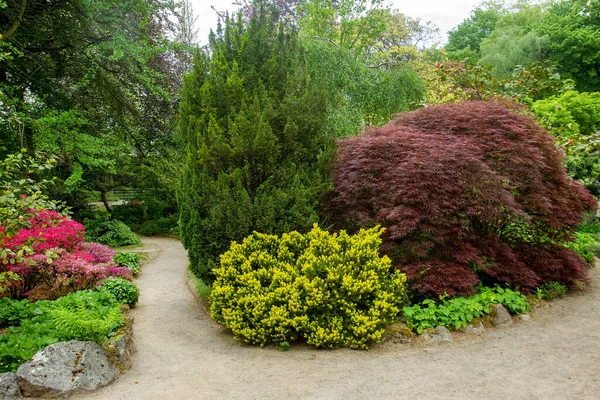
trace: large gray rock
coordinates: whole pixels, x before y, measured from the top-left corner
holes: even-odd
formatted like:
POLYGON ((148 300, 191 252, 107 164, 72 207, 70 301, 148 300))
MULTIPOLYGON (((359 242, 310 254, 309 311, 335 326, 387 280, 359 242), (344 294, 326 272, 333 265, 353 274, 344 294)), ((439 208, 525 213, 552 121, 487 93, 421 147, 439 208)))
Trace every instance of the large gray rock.
POLYGON ((75 393, 95 390, 113 381, 119 374, 118 370, 109 361, 105 350, 95 342, 70 341, 51 345, 37 352, 32 359, 20 366, 17 372, 17 376, 23 396, 47 398, 66 397, 75 393))
POLYGON ((17 378, 17 375, 13 372, 9 372, 0 374, 0 399, 7 400, 17 399, 21 397, 21 393, 17 378))
POLYGON ((429 329, 424 332, 422 336, 425 340, 426 343, 431 344, 447 344, 453 341, 452 335, 447 328, 442 326, 439 326, 433 329, 429 329))
POLYGON ((495 327, 504 327, 512 325, 513 321, 509 313, 503 305, 499 304, 490 304, 490 315, 492 318, 492 322, 495 327))

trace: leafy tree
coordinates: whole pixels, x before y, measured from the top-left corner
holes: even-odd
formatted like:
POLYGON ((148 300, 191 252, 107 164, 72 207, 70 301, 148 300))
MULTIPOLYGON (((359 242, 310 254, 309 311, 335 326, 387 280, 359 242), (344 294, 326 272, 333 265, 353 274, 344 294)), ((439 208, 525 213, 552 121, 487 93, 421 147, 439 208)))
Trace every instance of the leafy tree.
POLYGON ((371 53, 384 64, 389 68, 419 60, 420 52, 430 41, 436 39, 440 30, 430 22, 422 23, 420 19, 415 19, 403 14, 398 10, 388 10, 386 28, 380 35, 377 42, 373 46, 371 53))
POLYGON ((545 58, 550 40, 547 35, 538 34, 533 29, 543 20, 544 10, 542 5, 523 2, 514 6, 497 20, 495 28, 487 37, 483 38, 480 44, 481 62, 491 65, 494 76, 500 79, 509 76, 517 66, 527 67, 534 63, 539 62, 545 58))
POLYGON ((504 13, 504 1, 488 1, 483 3, 472 11, 470 16, 462 22, 455 28, 448 32, 448 43, 446 47, 449 57, 453 60, 461 60, 467 57, 477 60, 480 49, 480 45, 483 39, 489 36, 494 29, 498 20, 504 13))
POLYGON ((84 190, 99 190, 104 193, 111 188, 136 181, 131 165, 143 164, 148 154, 165 153, 164 147, 172 147, 172 131, 175 112, 173 97, 179 86, 179 79, 173 75, 173 59, 168 37, 174 29, 172 18, 174 7, 173 2, 158 0, 136 0, 92 2, 85 0, 43 2, 8 2, 9 7, 0 16, 0 25, 2 49, 10 54, 0 59, 0 93, 2 112, 7 118, 0 123, 0 140, 3 146, 2 155, 24 148, 50 151, 58 155, 55 173, 60 190, 55 193, 75 205, 85 204, 84 190))
POLYGON ((182 94, 180 125, 181 136, 186 148, 187 156, 181 179, 179 197, 182 240, 187 249, 194 274, 206 280, 214 279, 211 270, 217 265, 219 255, 224 252, 232 241, 239 241, 254 231, 278 234, 292 230, 307 231, 319 218, 318 205, 320 196, 328 185, 324 171, 331 142, 327 139, 323 128, 326 106, 319 81, 308 74, 305 51, 293 29, 286 29, 280 22, 276 8, 262 2, 255 2, 255 10, 246 25, 240 13, 234 18, 226 17, 224 26, 210 35, 210 52, 199 52, 191 73, 186 77, 182 94))
POLYGON ((577 89, 581 91, 600 91, 600 35, 600 7, 596 1, 580 0, 563 0, 552 5, 543 21, 536 28, 537 33, 548 36, 550 40, 548 58, 560 66, 560 72, 565 76, 575 80, 577 89))
POLYGON ((309 0, 304 2, 300 8, 302 16, 299 20, 300 31, 303 36, 314 37, 329 41, 343 48, 352 50, 356 55, 362 55, 376 44, 386 30, 390 13, 383 0, 339 0, 335 1, 319 0, 309 0))
POLYGON ((425 84, 410 67, 401 65, 393 69, 385 69, 370 67, 364 64, 357 56, 347 49, 335 45, 331 42, 308 38, 303 41, 307 54, 307 64, 310 71, 318 77, 325 92, 327 103, 327 114, 326 129, 328 136, 336 138, 353 135, 370 125, 380 125, 388 121, 392 114, 414 108, 422 101, 425 90, 425 84))

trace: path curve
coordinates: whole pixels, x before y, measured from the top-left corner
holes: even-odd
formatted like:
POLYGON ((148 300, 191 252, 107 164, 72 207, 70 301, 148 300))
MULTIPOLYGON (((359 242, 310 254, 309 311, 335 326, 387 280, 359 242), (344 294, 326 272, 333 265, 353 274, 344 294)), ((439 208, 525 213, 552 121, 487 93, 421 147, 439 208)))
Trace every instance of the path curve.
POLYGON ((286 353, 270 348, 262 349, 241 344, 231 339, 230 334, 212 322, 195 301, 185 282, 187 260, 185 251, 177 240, 147 237, 143 241, 146 248, 156 248, 160 251, 157 257, 145 266, 137 282, 141 290, 140 302, 132 312, 135 319, 134 336, 138 351, 133 360, 132 368, 111 385, 98 392, 79 398, 122 399, 289 399, 450 399, 598 399, 600 391, 600 274, 597 269, 592 272, 594 284, 589 290, 552 303, 551 307, 536 311, 531 322, 491 331, 482 336, 461 335, 453 344, 442 346, 409 346, 398 344, 379 345, 370 351, 340 350, 319 350, 306 346, 296 346, 286 353))

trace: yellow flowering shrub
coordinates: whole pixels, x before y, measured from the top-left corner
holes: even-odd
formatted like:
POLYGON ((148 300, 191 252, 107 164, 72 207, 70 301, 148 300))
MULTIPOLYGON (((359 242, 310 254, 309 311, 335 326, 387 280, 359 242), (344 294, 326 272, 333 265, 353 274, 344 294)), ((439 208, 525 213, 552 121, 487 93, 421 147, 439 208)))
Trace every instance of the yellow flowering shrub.
POLYGON ((211 317, 231 329, 236 338, 262 346, 273 343, 282 348, 288 348, 292 342, 301 339, 318 347, 336 347, 367 348, 370 344, 379 342, 386 326, 393 322, 405 302, 405 275, 397 271, 391 272, 390 258, 379 256, 382 228, 378 227, 361 231, 352 237, 344 231, 332 235, 316 226, 306 235, 293 231, 280 237, 255 232, 240 243, 232 243, 230 250, 221 255, 220 266, 212 271, 216 277, 211 294, 211 317))

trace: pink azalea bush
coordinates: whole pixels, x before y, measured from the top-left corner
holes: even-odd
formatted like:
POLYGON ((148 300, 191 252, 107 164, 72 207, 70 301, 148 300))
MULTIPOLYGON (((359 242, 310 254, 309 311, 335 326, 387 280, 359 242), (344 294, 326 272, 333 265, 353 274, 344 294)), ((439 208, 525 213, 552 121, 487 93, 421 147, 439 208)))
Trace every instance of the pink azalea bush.
MULTIPOLYGON (((26 220, 24 227, 11 236, 0 236, 0 272, 14 272, 21 278, 7 291, 12 298, 47 299, 55 299, 75 291, 93 288, 100 285, 102 281, 110 277, 120 277, 130 280, 134 277, 128 268, 119 267, 111 260, 115 253, 109 247, 96 243, 84 243, 85 231, 83 225, 55 211, 45 210, 36 211, 32 209, 30 218, 26 220)), ((5 232, 4 227, 0 225, 0 232, 5 232)))

